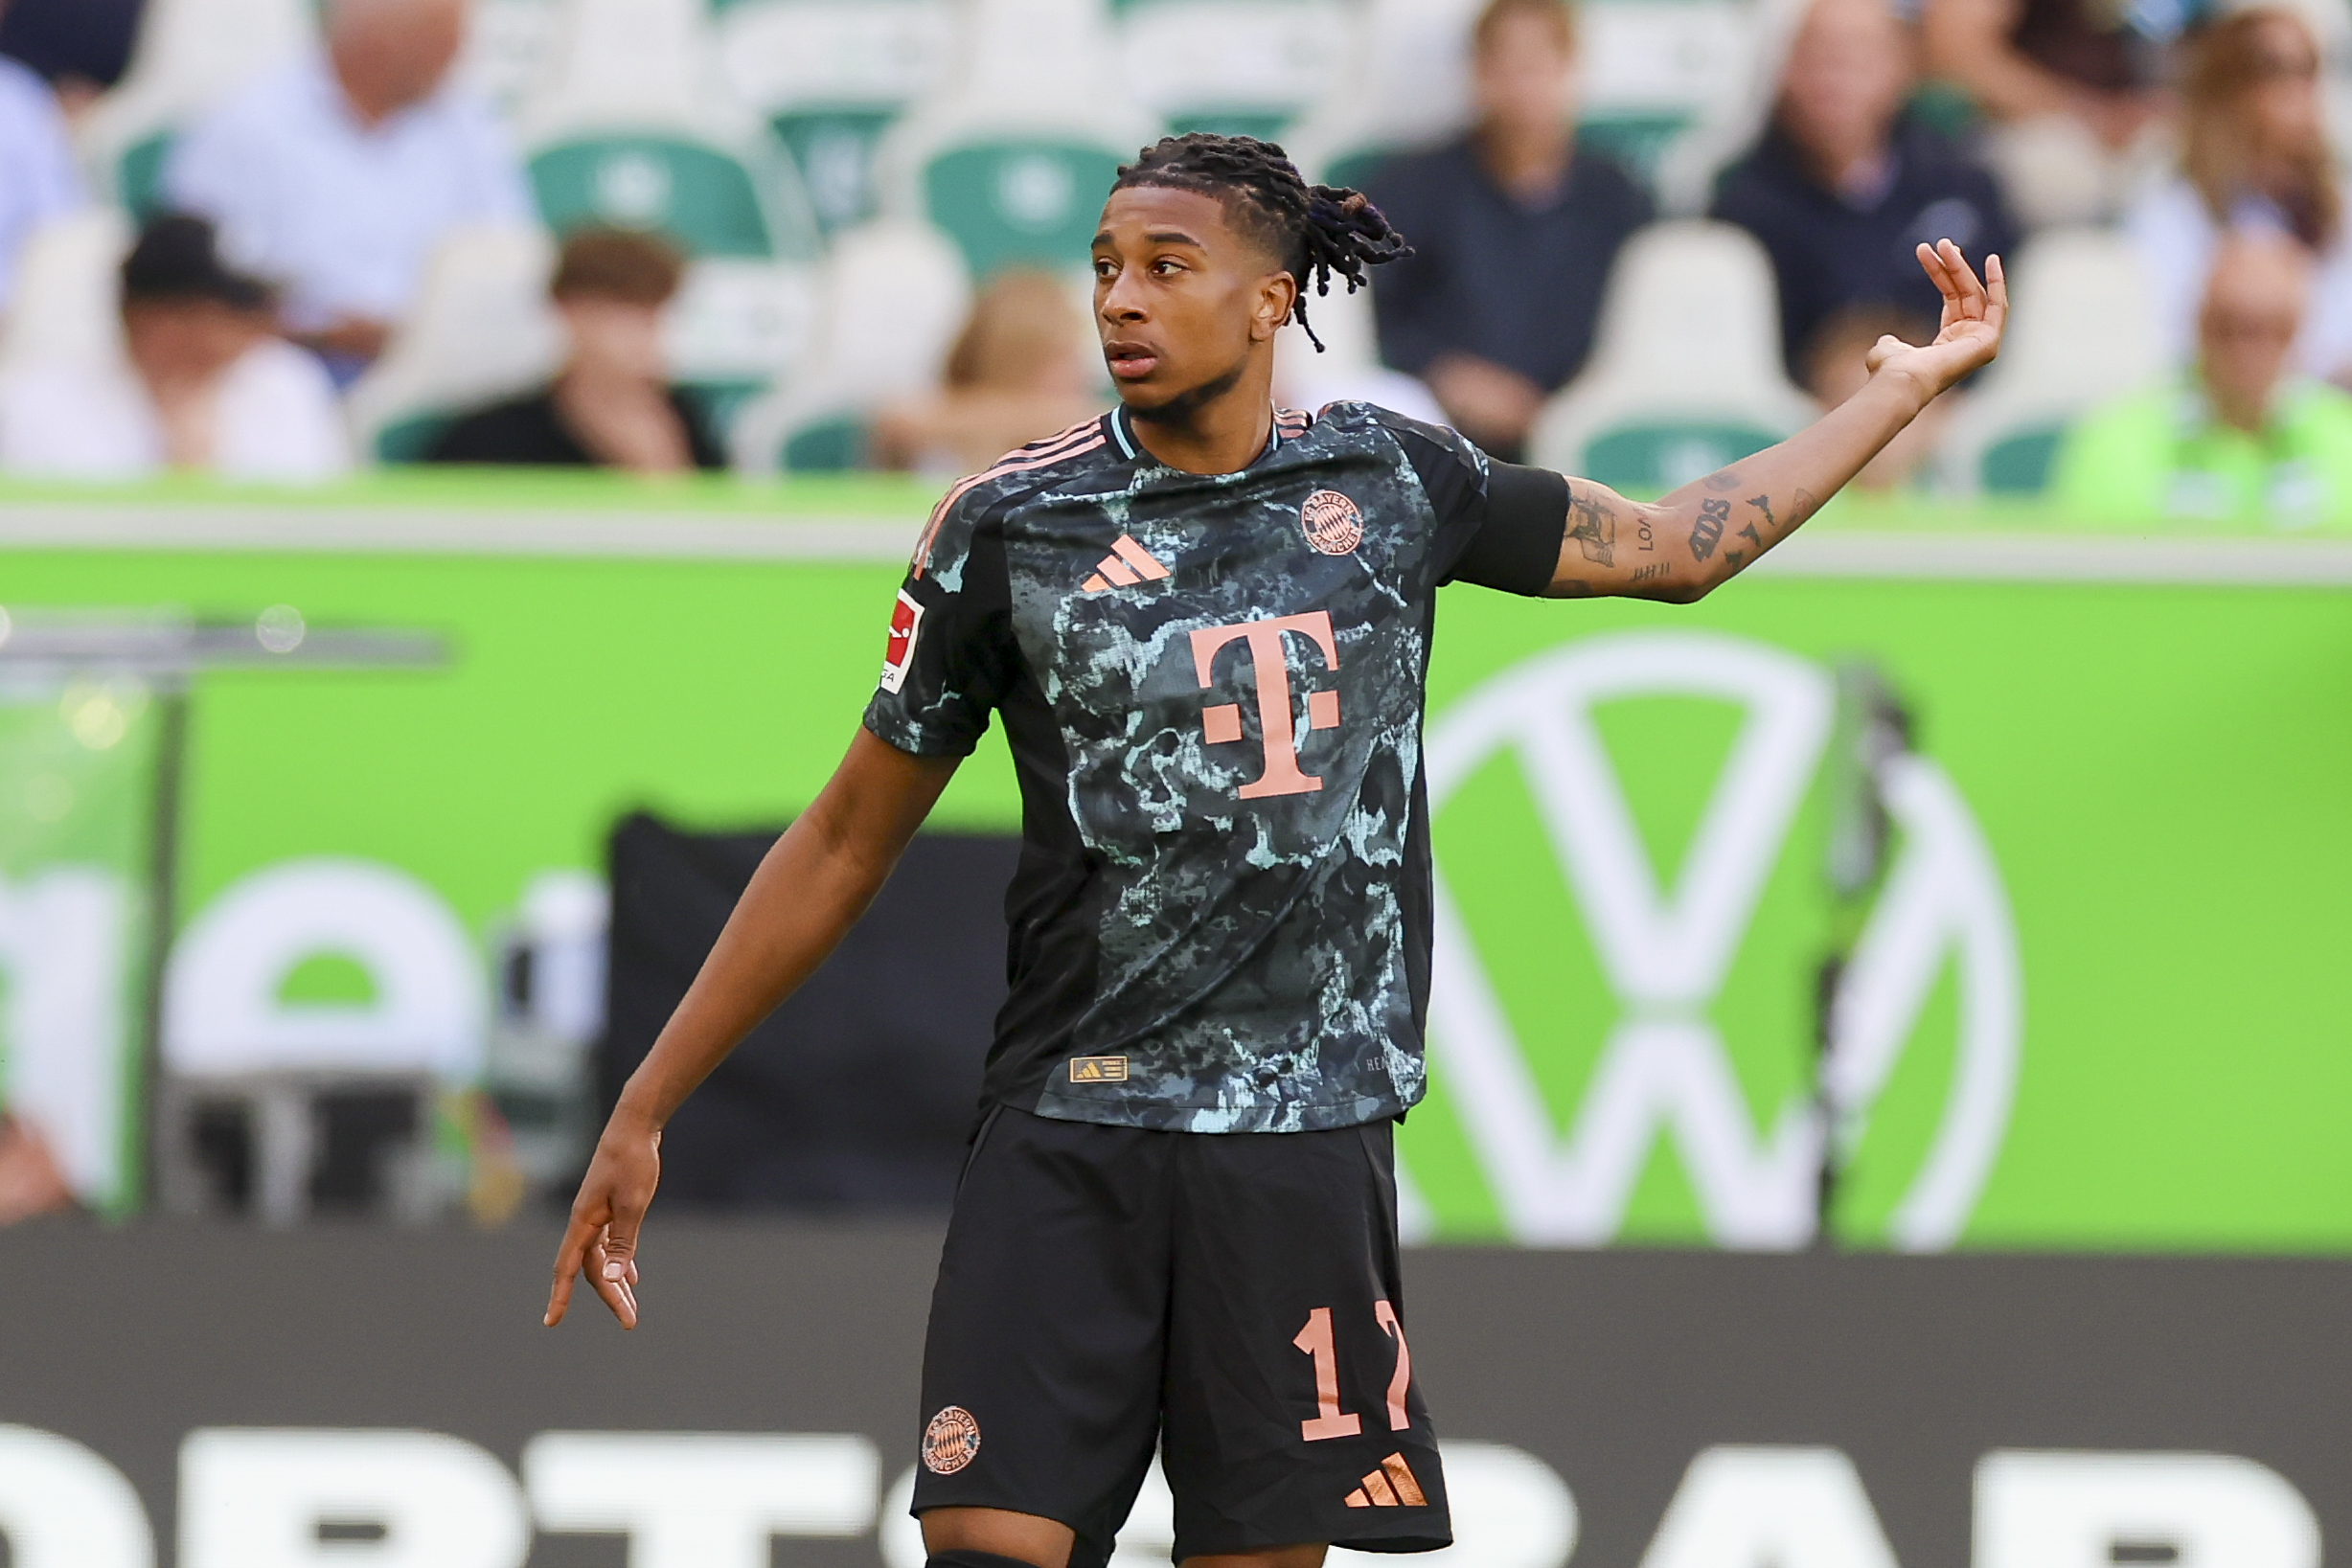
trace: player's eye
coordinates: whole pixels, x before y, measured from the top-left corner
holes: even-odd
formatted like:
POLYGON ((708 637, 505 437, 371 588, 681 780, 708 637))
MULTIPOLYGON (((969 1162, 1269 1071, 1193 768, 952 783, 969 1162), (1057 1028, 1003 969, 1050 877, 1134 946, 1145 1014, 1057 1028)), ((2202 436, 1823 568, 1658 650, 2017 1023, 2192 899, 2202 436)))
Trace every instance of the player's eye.
POLYGON ((1092 264, 1097 278, 1107 280, 1116 273, 1116 263, 1108 258, 1097 258, 1092 264))
POLYGON ((1162 258, 1153 262, 1153 269, 1155 274, 1164 277, 1184 269, 1181 263, 1173 258, 1162 258))

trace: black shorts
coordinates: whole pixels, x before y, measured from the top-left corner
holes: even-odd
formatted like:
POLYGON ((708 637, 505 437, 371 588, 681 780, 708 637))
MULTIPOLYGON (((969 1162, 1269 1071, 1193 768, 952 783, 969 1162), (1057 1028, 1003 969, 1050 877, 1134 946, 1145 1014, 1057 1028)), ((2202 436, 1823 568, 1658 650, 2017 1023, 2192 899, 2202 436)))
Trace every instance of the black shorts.
POLYGON ((1451 1542, 1436 1440, 1412 1375, 1404 1333, 1391 1124, 1284 1135, 1163 1132, 1057 1120, 1002 1107, 983 1125, 960 1187, 934 1295, 923 1375, 925 1436, 912 1510, 984 1506, 1058 1519, 1077 1532, 1071 1568, 1102 1568, 1157 1447, 1176 1501, 1176 1559, 1313 1542, 1403 1553, 1451 1542))

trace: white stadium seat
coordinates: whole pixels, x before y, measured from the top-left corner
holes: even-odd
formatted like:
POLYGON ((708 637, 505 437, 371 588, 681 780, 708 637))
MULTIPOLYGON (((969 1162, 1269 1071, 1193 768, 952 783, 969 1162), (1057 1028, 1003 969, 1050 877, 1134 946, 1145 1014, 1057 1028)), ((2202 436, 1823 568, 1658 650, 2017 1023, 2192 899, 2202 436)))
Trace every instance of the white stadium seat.
POLYGON ((2109 231, 2086 228, 2046 231, 2027 242, 2014 259, 2005 258, 2015 306, 2000 357, 1964 396, 1939 443, 1938 467, 1942 488, 1954 494, 2032 492, 2042 488, 2067 422, 2105 399, 2147 386, 2165 373, 2155 335, 2147 327, 2150 316, 2143 275, 2127 241, 2109 231))
POLYGON ((1342 80, 1351 37, 1359 22, 1359 0, 1114 0, 1121 77, 1172 132, 1199 129, 1281 140, 1290 123, 1326 99, 1342 80))
POLYGON ((553 257, 548 236, 534 227, 461 230, 442 241, 427 266, 415 307, 380 357, 353 388, 346 401, 355 447, 365 462, 418 458, 448 418, 470 407, 528 390, 554 373, 560 351, 559 333, 544 293, 553 257))
POLYGON ((734 454, 738 469, 747 475, 765 475, 795 467, 829 468, 852 466, 862 449, 864 424, 879 404, 933 385, 969 307, 970 290, 961 257, 943 234, 927 224, 878 220, 837 235, 819 278, 819 329, 807 370, 746 407, 734 427, 734 454))
POLYGON ((948 0, 733 0, 717 13, 720 64, 736 97, 764 117, 795 160, 818 219, 830 233, 871 216, 875 207, 872 162, 879 140, 905 107, 932 89, 946 68, 949 27, 948 0))
POLYGON ((123 352, 117 273, 132 238, 125 216, 115 208, 94 207, 50 221, 31 237, 20 255, 16 303, 0 332, 0 371, 32 363, 89 365, 116 361, 123 352))
POLYGON ((1769 260, 1752 237, 1728 225, 1686 220, 1656 225, 1636 235, 1622 251, 1610 275, 1591 359, 1583 373, 1546 406, 1530 442, 1530 461, 1636 492, 1661 492, 1787 437, 1818 414, 1815 402, 1787 380, 1781 365, 1775 286, 1769 260))
POLYGON ((900 122, 878 150, 876 171, 882 214, 897 220, 933 222, 952 238, 975 278, 1013 264, 1082 269, 1101 202, 1116 169, 1159 133, 1157 122, 1119 87, 1107 26, 1096 0, 960 0, 951 72, 936 94, 900 122))

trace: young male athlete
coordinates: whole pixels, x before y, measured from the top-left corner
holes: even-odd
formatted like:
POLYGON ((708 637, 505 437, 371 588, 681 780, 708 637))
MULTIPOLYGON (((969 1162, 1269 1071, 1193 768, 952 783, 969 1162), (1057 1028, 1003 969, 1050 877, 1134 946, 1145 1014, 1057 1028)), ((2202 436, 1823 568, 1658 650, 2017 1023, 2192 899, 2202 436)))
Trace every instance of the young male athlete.
POLYGON ((989 1054, 980 1121, 946 1242, 923 1370, 923 1465, 914 1497, 933 1568, 1100 1568, 1157 1445, 1176 1498, 1176 1559, 1213 1568, 1316 1568, 1328 1545, 1416 1552, 1450 1541, 1440 1461, 1405 1338, 1389 1129, 1424 1091, 1423 1027, 1430 942, 1428 817, 1420 755, 1425 676, 1440 584, 1460 579, 1524 595, 1695 600, 1785 537, 1941 392, 1996 353, 2006 306, 1998 260, 1981 284, 1950 241, 1919 257, 1944 295, 1942 331, 1926 348, 1881 340, 1867 387, 1797 437, 1645 506, 1548 471, 1489 462, 1454 433, 1356 402, 1300 415, 1270 406, 1274 338, 1336 275, 1352 286, 1403 244, 1359 193, 1305 185, 1277 147, 1195 134, 1160 142, 1119 174, 1093 243, 1097 323, 1120 406, 954 486, 923 531, 897 603, 879 685, 840 769, 765 858, 684 1001, 622 1095, 585 1177, 557 1262, 547 1322, 560 1320, 577 1272, 633 1327, 639 1227, 656 1186, 661 1125, 742 1034, 814 969, 868 903, 993 713, 1005 725, 1024 800, 1024 851, 1009 896, 1011 989, 989 1054))

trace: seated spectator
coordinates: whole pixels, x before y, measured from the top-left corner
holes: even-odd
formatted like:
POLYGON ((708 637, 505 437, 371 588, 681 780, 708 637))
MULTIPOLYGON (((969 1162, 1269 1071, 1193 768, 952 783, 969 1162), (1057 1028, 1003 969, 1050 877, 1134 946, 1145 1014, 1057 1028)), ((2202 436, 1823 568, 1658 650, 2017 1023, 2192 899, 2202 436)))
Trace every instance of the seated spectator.
POLYGON ((270 291, 221 264, 210 223, 189 216, 167 216, 151 222, 121 267, 124 358, 94 363, 33 362, 12 369, 0 384, 0 472, 125 480, 170 469, 275 482, 318 482, 350 468, 348 437, 331 384, 314 357, 273 334, 270 291))
MULTIPOLYGON (((1932 342, 1939 329, 1937 317, 1915 315, 1886 305, 1867 305, 1839 311, 1815 330, 1798 378, 1802 386, 1826 409, 1837 407, 1860 391, 1869 378, 1868 353, 1882 338, 1889 335, 1908 343, 1932 342)), ((1942 432, 1954 406, 1955 393, 1938 398, 1865 466, 1851 484, 1861 489, 1881 493, 1921 487, 1942 432)))
POLYGON ((58 102, 39 75, 13 59, 0 56, 0 316, 5 314, 12 298, 19 254, 30 236, 46 221, 80 205, 82 192, 58 102))
POLYGON ((2197 364, 2183 379, 2130 397, 2091 415, 2067 434, 2052 478, 2055 497, 2076 518, 2143 527, 2164 522, 2252 530, 2352 527, 2352 395, 2293 374, 2291 354, 2309 302, 2312 266, 2304 248, 2278 234, 2237 234, 2225 240, 2213 264, 2199 321, 2197 364))
POLYGON ((549 387, 472 412, 444 430, 425 455, 429 463, 607 466, 651 475, 724 467, 725 457, 690 395, 669 383, 662 341, 662 311, 679 286, 685 265, 676 249, 654 236, 628 230, 593 228, 576 232, 565 243, 549 290, 569 343, 567 361, 549 387))
POLYGON ((1620 166, 1576 142, 1575 130, 1576 18, 1566 0, 1489 0, 1474 26, 1472 59, 1477 122, 1466 138, 1433 150, 1386 159, 1367 181, 1368 192, 1415 250, 1382 271, 1373 290, 1383 360, 1425 382, 1460 430, 1496 457, 1517 458, 1542 403, 1583 367, 1590 350, 1607 277, 1625 239, 1654 216, 1649 197, 1620 166))
POLYGON ((874 423, 872 457, 878 466, 948 474, 981 472, 1013 447, 1052 435, 1100 412, 1106 400, 1094 391, 1087 362, 1093 337, 1062 281, 1045 272, 1013 270, 1000 273, 982 289, 945 364, 940 389, 883 408, 874 423))
POLYGON ((1758 146, 1723 174, 1711 216, 1749 230, 1770 253, 1778 285, 1784 357, 1793 376, 1802 375, 1815 333, 1839 311, 1877 305, 1935 321, 1940 298, 1915 259, 1915 245, 1951 238, 1980 269, 1984 254, 2008 251, 2013 236, 2005 207, 1990 176, 1903 108, 1915 83, 1914 40, 1884 0, 1815 0, 1791 44, 1772 122, 1758 146))
POLYGON ((2144 197, 2127 217, 2127 229, 2146 267, 2168 358, 2184 363, 2195 351, 2197 323, 2207 269, 2226 230, 2261 229, 2291 237, 2313 256, 2320 268, 2295 358, 2297 368, 2315 375, 2352 375, 2352 235, 2347 234, 2345 183, 2328 143, 2319 89, 2320 53, 2305 21, 2287 10, 2266 7, 2238 13, 2212 26, 2190 45, 2181 80, 2182 148, 2178 173, 2144 197))
POLYGON ((143 0, 6 0, 0 7, 0 53, 26 65, 48 80, 70 120, 123 78, 128 66, 145 5, 143 0))
POLYGON ((428 256, 440 238, 460 224, 525 220, 533 211, 521 173, 488 105, 460 93, 445 80, 463 38, 467 0, 331 0, 325 47, 255 82, 184 134, 168 160, 162 184, 172 204, 216 218, 230 255, 283 288, 284 321, 296 337, 321 352, 346 385, 381 351, 389 330, 409 307, 428 256))
POLYGON ((2112 0, 1926 0, 1921 21, 1929 73, 1960 88, 1991 123, 1985 149, 2015 210, 2028 227, 2110 219, 2141 177, 2161 142, 2169 47, 2182 24, 2205 9, 2204 0, 2158 6, 2118 4, 2112 0))

